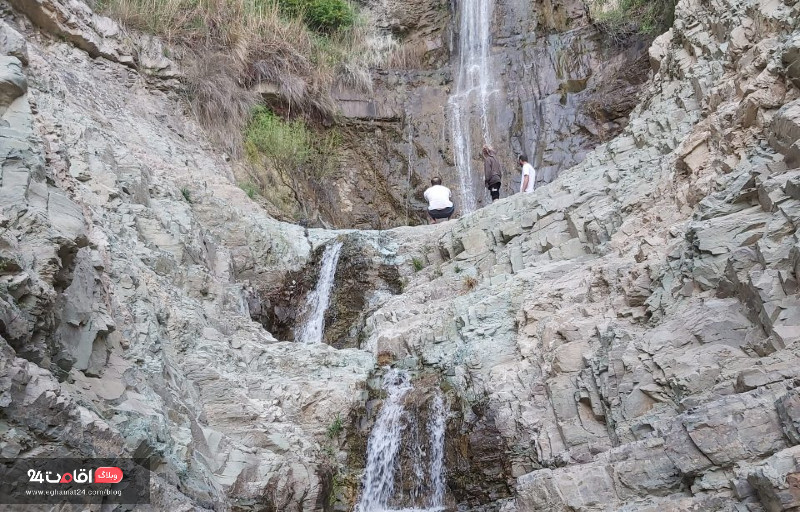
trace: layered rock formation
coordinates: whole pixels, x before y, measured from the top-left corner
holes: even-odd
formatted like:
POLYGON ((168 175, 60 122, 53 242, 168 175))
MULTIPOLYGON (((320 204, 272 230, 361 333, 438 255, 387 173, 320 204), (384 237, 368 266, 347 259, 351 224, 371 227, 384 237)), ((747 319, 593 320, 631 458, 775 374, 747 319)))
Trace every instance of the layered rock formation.
POLYGON ((510 197, 451 223, 378 232, 308 230, 271 219, 234 184, 230 165, 186 114, 169 74, 147 73, 139 62, 94 53, 73 38, 134 57, 133 39, 116 34, 112 21, 87 14, 82 3, 39 0, 15 12, 3 4, 0 42, 0 150, 3 156, 0 189, 0 454, 5 457, 78 454, 150 456, 157 463, 152 493, 153 509, 349 510, 355 504, 370 424, 381 404, 378 364, 411 369, 421 397, 440 387, 450 405, 446 439, 447 507, 476 510, 789 510, 798 507, 798 380, 800 160, 800 93, 798 87, 800 3, 788 0, 681 0, 674 27, 649 49, 654 76, 621 135, 587 155, 585 161, 531 195, 510 197), (302 307, 303 292, 279 303, 315 265, 320 246, 340 236, 350 248, 335 288, 354 292, 332 297, 330 341, 347 349, 279 340, 265 329, 279 307, 302 307))
MULTIPOLYGON (((285 510, 290 507, 320 508, 324 458, 318 441, 336 415, 356 405, 374 359, 365 352, 306 347, 279 341, 251 319, 250 303, 259 304, 258 292, 279 287, 282 276, 306 263, 314 246, 332 235, 308 235, 301 227, 280 224, 270 218, 234 184, 230 165, 208 145, 200 128, 183 113, 180 98, 162 82, 149 86, 150 76, 88 53, 37 29, 49 27, 26 9, 36 24, 4 7, 4 51, 1 80, 2 214, 0 334, 2 338, 2 408, 0 451, 3 457, 76 454, 106 456, 122 454, 153 457, 159 469, 153 488, 153 508, 160 510, 241 506, 285 510)), ((72 10, 72 3, 44 2, 39 15, 61 20, 58 9, 72 10)), ((81 39, 103 38, 93 27, 72 15, 81 39)))
POLYGON ((445 373, 465 402, 459 416, 475 424, 487 417, 500 434, 495 447, 511 459, 514 497, 501 510, 788 510, 798 506, 794 410, 798 336, 797 253, 796 138, 798 89, 791 82, 798 8, 794 2, 679 2, 675 27, 656 42, 651 52, 657 74, 623 134, 588 156, 585 162, 530 197, 514 197, 480 211, 431 238, 423 252, 429 264, 424 275, 372 317, 368 346, 378 353, 402 357, 408 352, 445 373))
MULTIPOLYGON (((639 35, 617 45, 590 22, 587 5, 592 1, 574 0, 559 3, 500 0, 491 3, 488 72, 492 87, 486 103, 486 127, 482 124, 480 108, 473 105, 466 124, 471 147, 467 148, 474 172, 471 187, 480 207, 488 201, 482 174, 481 145, 492 142, 504 167, 503 198, 519 190, 520 178, 515 156, 526 152, 538 170, 537 183, 551 182, 560 172, 582 161, 591 149, 617 135, 627 122, 627 116, 639 100, 639 89, 648 76, 647 49, 650 39, 639 35)), ((334 222, 340 227, 383 228, 424 221, 425 202, 422 195, 432 176, 441 175, 459 198, 461 187, 456 167, 453 107, 447 103, 455 92, 461 54, 468 49, 458 47, 460 4, 403 0, 369 6, 379 26, 400 39, 407 56, 390 69, 376 73, 372 93, 346 90, 335 91, 350 138, 341 174, 332 180, 337 192, 335 201, 342 205, 334 222)))

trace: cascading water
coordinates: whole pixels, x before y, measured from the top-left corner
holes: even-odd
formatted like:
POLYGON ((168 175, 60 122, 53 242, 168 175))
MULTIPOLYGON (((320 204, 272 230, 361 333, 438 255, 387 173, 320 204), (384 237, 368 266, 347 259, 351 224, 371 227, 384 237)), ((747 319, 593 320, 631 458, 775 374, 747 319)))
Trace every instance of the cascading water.
POLYGON ((444 500, 445 490, 444 467, 444 436, 446 425, 446 420, 447 408, 444 400, 441 395, 437 394, 431 402, 431 411, 428 426, 430 457, 430 476, 432 491, 429 503, 429 507, 442 507, 444 500))
POLYGON ((496 89, 492 89, 489 57, 490 29, 493 0, 462 0, 458 2, 459 28, 458 50, 459 54, 458 73, 455 92, 449 99, 453 148, 461 192, 461 212, 466 213, 474 211, 477 205, 474 191, 471 153, 473 149, 470 133, 474 111, 478 111, 484 143, 491 143, 491 136, 489 128, 489 98, 496 89))
POLYGON ((407 140, 408 148, 406 158, 407 156, 407 172, 406 195, 406 224, 408 224, 409 218, 411 191, 411 182, 413 167, 413 151, 414 146, 412 116, 409 110, 408 106, 406 106, 405 113, 405 117, 407 125, 407 140))
POLYGON ((342 243, 338 241, 326 246, 322 258, 319 278, 314 290, 307 296, 307 309, 308 313, 305 322, 299 332, 297 340, 304 343, 322 343, 324 327, 324 316, 329 304, 330 294, 333 284, 342 243))
POLYGON ((428 420, 425 431, 428 442, 424 444, 416 414, 406 409, 404 402, 413 389, 410 376, 406 371, 393 369, 388 371, 383 380, 383 388, 387 395, 369 438, 367 449, 367 461, 361 497, 355 508, 355 512, 435 512, 443 510, 445 491, 444 464, 444 437, 447 409, 444 400, 438 393, 431 399, 428 414, 428 420), (401 481, 412 478, 410 497, 404 497, 401 490, 395 489, 396 479, 401 481), (404 457, 409 464, 401 464, 404 457), (407 465, 407 474, 402 474, 407 465))

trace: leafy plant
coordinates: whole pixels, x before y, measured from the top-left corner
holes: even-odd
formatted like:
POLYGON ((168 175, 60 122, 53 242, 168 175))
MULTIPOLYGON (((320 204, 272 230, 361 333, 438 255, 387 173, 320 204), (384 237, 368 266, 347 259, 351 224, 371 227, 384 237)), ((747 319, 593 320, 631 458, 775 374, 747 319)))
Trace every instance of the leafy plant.
POLYGON ((265 107, 260 106, 255 108, 245 132, 245 151, 252 165, 249 177, 264 197, 290 215, 308 217, 308 202, 305 198, 324 195, 327 189, 322 180, 339 167, 341 156, 341 136, 337 130, 313 131, 300 119, 284 120, 265 107))
POLYGON ((462 272, 462 270, 460 266, 456 264, 454 267, 454 272, 457 273, 457 274, 462 272))
POLYGON ((187 202, 191 204, 193 202, 191 196, 190 190, 186 187, 182 187, 181 189, 181 193, 183 197, 187 202))
POLYGON ((336 417, 328 427, 327 432, 327 437, 330 439, 336 439, 344 429, 343 419, 342 419, 338 412, 336 417))
POLYGON ((412 265, 416 273, 417 272, 418 272, 424 268, 424 266, 423 261, 418 258, 414 257, 412 259, 412 265))
POLYGON ((253 111, 253 115, 245 133, 245 146, 248 156, 252 159, 257 159, 259 155, 270 159, 273 164, 283 170, 291 172, 301 167, 307 163, 312 153, 312 137, 304 122, 300 120, 284 121, 268 109, 262 106, 257 106, 253 111))
POLYGON ((278 0, 278 4, 282 12, 287 16, 301 18, 312 29, 324 33, 330 33, 350 27, 355 22, 355 13, 351 4, 345 0, 278 0))
POLYGON ((351 26, 354 21, 354 12, 352 6, 347 2, 343 0, 312 0, 307 6, 304 18, 309 27, 320 32, 329 33, 337 31, 351 26))

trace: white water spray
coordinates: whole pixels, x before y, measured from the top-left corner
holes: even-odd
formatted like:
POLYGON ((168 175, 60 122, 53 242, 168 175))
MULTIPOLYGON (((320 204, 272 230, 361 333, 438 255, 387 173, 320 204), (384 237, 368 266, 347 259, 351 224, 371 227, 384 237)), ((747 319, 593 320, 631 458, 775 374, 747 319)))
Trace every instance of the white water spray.
POLYGON ((447 408, 441 395, 437 394, 431 402, 431 408, 428 426, 430 458, 430 469, 429 474, 432 490, 428 505, 434 508, 442 507, 446 488, 444 474, 444 438, 446 423, 447 408))
POLYGON ((412 116, 409 110, 408 106, 406 106, 405 113, 405 118, 407 125, 407 140, 408 148, 406 158, 407 156, 407 179, 405 195, 406 193, 406 225, 409 221, 410 202, 411 194, 411 182, 413 167, 413 150, 414 146, 413 131, 412 116))
POLYGON ((405 397, 414 389, 407 371, 392 369, 385 375, 382 388, 386 391, 387 395, 369 438, 367 450, 367 462, 361 497, 355 508, 355 512, 442 512, 446 486, 444 475, 444 437, 447 407, 439 393, 430 402, 429 420, 426 426, 428 440, 427 447, 423 445, 416 417, 404 408, 405 397), (405 499, 396 493, 395 480, 405 478, 413 478, 411 496, 405 499), (402 470, 400 462, 405 447, 405 457, 410 457, 410 475, 397 474, 402 470), (391 508, 390 502, 404 505, 410 501, 412 505, 404 508, 391 508), (428 508, 414 507, 420 505, 428 508))
POLYGON ((333 284, 342 243, 338 241, 328 245, 325 249, 322 257, 320 273, 315 289, 307 296, 307 307, 308 315, 297 337, 298 341, 305 343, 322 343, 324 328, 324 316, 329 304, 330 294, 333 284))
MULTIPOLYGON (((489 96, 496 91, 492 88, 489 57, 490 29, 493 0, 460 0, 458 4, 460 24, 458 45, 459 57, 456 91, 449 99, 454 154, 461 190, 461 209, 464 214, 476 210, 471 152, 476 149, 472 147, 470 132, 474 111, 478 110, 484 143, 491 144, 491 136, 489 128, 489 96)), ((477 149, 483 144, 479 143, 477 149)))
POLYGON ((395 467, 397 455, 401 445, 403 429, 402 417, 404 412, 403 399, 412 388, 409 373, 393 369, 386 373, 383 382, 383 388, 387 393, 387 397, 378 416, 368 441, 368 457, 363 492, 360 500, 356 507, 356 512, 376 512, 385 510, 389 500, 394 493, 395 467))

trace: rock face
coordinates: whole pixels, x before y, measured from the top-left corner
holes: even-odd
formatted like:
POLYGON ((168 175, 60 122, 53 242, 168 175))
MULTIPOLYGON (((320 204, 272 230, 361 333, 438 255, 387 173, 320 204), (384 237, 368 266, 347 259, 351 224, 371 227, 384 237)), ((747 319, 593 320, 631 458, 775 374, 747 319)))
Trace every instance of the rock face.
MULTIPOLYGON (((448 508, 507 512, 537 510, 792 510, 798 507, 800 277, 800 95, 794 67, 800 4, 789 0, 680 0, 673 29, 657 39, 647 55, 654 72, 629 120, 614 121, 622 132, 533 194, 507 198, 453 222, 378 232, 309 230, 272 220, 234 184, 229 163, 205 141, 199 128, 185 113, 169 79, 48 35, 52 22, 36 16, 75 10, 64 29, 97 34, 96 47, 118 44, 117 56, 135 54, 108 32, 99 32, 81 2, 50 2, 54 8, 33 12, 45 2, 27 2, 0 23, 0 227, 0 452, 3 456, 136 454, 160 462, 151 490, 155 509, 351 510, 357 498, 368 433, 381 404, 376 365, 394 365, 414 372, 420 404, 440 390, 449 405, 445 453, 448 508), (294 276, 312 275, 321 247, 339 236, 347 240, 328 319, 332 336, 353 348, 297 344, 259 324, 277 309, 265 299, 283 295, 294 276)), ((411 119, 412 159, 446 162, 446 146, 419 126, 442 126, 418 112, 398 118, 398 102, 376 102, 380 130, 396 130, 400 119, 411 119)), ((573 75, 538 75, 537 104, 579 116, 577 81, 597 65, 589 61, 573 75)), ((552 45, 588 32, 579 9, 566 5, 535 18, 554 35, 525 51, 548 56, 552 45)), ((411 90, 388 74, 379 85, 398 97, 446 101, 443 75, 431 70, 414 76, 420 86, 411 90)), ((525 59, 497 62, 522 90, 531 82, 525 59)), ((510 37, 532 18, 497 17, 495 30, 510 37)), ((383 131, 353 150, 362 156, 385 142, 383 131)), ((628 87, 593 74, 595 91, 628 87)), ((424 17, 429 41, 447 17, 424 17)), ((386 25, 414 34, 413 19, 386 25)), ((435 68, 446 59, 438 49, 425 64, 435 68)), ((350 127, 356 135, 368 125, 361 119, 350 127)), ((298 308, 301 292, 281 306, 298 308)))
POLYGON ((439 368, 465 400, 462 417, 475 417, 475 403, 499 429, 494 448, 510 457, 515 496, 504 503, 501 510, 790 510, 797 506, 793 403, 795 399, 798 331, 797 246, 797 105, 799 93, 783 58, 798 31, 796 2, 681 1, 673 30, 658 40, 653 54, 658 72, 621 135, 588 155, 585 161, 533 195, 502 200, 451 226, 439 227, 418 254, 428 266, 400 295, 370 317, 367 347, 402 360, 412 353, 422 366, 439 368))
MULTIPOLYGON (((337 414, 358 404, 374 360, 367 352, 300 346, 277 339, 250 319, 249 302, 256 291, 279 286, 283 275, 306 264, 313 248, 332 236, 273 221, 234 184, 229 164, 205 142, 201 130, 182 112, 180 98, 163 83, 150 87, 151 77, 47 36, 21 15, 7 16, 2 23, 8 56, 0 57, 0 143, 2 174, 0 185, 0 405, 0 452, 4 457, 77 454, 103 456, 123 454, 154 457, 166 468, 154 479, 153 508, 158 510, 245 507, 277 510, 322 508, 325 473, 321 444, 324 433, 337 414)), ((83 3, 52 3, 67 12, 76 32, 90 33, 83 3)), ((60 10, 44 10, 58 23, 60 10)), ((36 26, 50 26, 32 14, 36 26)), ((25 3, 25 12, 40 5, 25 3)))
MULTIPOLYGON (((515 156, 526 152, 538 170, 537 181, 540 185, 551 181, 562 171, 582 161, 590 150, 618 134, 627 123, 627 116, 639 101, 639 92, 649 73, 647 48, 650 39, 634 37, 617 47, 592 25, 584 0, 572 0, 559 3, 500 0, 492 2, 489 74, 493 90, 488 99, 487 130, 504 168, 502 197, 518 192, 521 183, 515 156)), ((447 103, 456 86, 454 82, 459 61, 457 22, 459 4, 405 0, 370 7, 382 27, 402 38, 403 48, 413 54, 395 68, 376 73, 372 94, 342 90, 335 93, 351 136, 344 167, 333 183, 342 208, 333 222, 342 227, 381 228, 424 221, 426 204, 422 195, 432 176, 441 175, 458 197, 460 188, 454 153, 453 110, 447 103)), ((473 175, 471 188, 481 207, 489 200, 483 184, 480 150, 485 140, 480 111, 475 110, 469 122, 473 175)))

